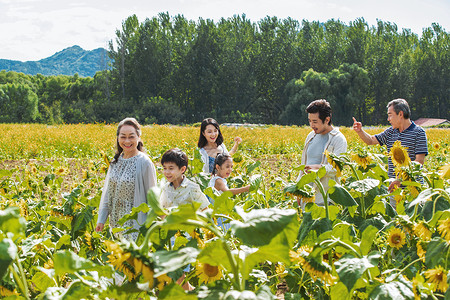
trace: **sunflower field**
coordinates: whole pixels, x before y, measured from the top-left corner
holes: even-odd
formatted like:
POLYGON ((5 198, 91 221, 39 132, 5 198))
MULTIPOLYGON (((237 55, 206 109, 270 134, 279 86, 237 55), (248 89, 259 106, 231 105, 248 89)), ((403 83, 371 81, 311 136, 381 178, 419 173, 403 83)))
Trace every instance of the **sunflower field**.
MULTIPOLYGON (((297 178, 303 168, 300 161, 303 144, 309 128, 272 126, 249 128, 222 127, 226 145, 230 148, 234 136, 241 136, 243 141, 234 157, 234 171, 228 182, 231 188, 250 185, 250 192, 234 196, 228 192, 219 195, 207 187, 208 175, 201 172, 202 164, 196 146, 200 128, 193 126, 150 126, 142 128, 144 144, 157 169, 159 185, 148 192, 148 203, 133 209, 121 222, 136 218, 139 211, 148 213, 136 242, 120 238, 130 228, 94 230, 104 177, 114 150, 116 125, 99 124, 46 126, 34 125, 2 124, 0 144, 0 296, 8 299, 450 299, 450 161, 448 129, 427 129, 429 153, 424 166, 408 160, 405 149, 396 144, 388 154, 385 147, 363 145, 351 128, 341 128, 348 141, 348 152, 338 156, 328 153, 328 160, 341 173, 340 182, 331 182, 329 191, 323 190, 319 179, 324 176, 324 168, 297 178), (168 210, 161 208, 158 201, 161 187, 164 181, 159 161, 163 152, 175 146, 184 150, 190 158, 187 176, 198 183, 215 204, 201 213, 195 203, 168 210), (402 187, 388 193, 387 158, 393 159, 397 176, 402 179, 402 187), (322 207, 314 204, 314 191, 309 183, 315 183, 318 190, 333 203, 322 207), (217 225, 217 217, 230 224, 229 228, 217 225), (191 292, 182 288, 188 283, 194 288, 191 292)), ((383 127, 366 130, 371 134, 382 132, 383 127)))

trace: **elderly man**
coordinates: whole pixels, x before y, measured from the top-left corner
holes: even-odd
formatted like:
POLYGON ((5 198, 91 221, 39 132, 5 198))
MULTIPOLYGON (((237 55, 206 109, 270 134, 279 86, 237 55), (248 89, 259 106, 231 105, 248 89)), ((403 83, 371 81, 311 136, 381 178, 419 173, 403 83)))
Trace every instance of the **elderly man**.
MULTIPOLYGON (((357 121, 353 116, 353 128, 355 131, 364 142, 369 145, 376 145, 374 144, 386 145, 389 153, 395 141, 399 140, 402 146, 407 148, 408 155, 411 161, 416 161, 423 165, 426 155, 428 154, 427 139, 425 131, 419 126, 412 121, 410 119, 411 112, 407 101, 403 99, 395 99, 388 103, 387 108, 388 120, 391 126, 381 133, 374 135, 370 135, 362 129, 362 123, 357 121)), ((395 179, 390 184, 388 189, 390 193, 395 187, 399 186, 401 182, 395 177, 393 164, 391 158, 389 158, 388 171, 389 177, 395 179)))

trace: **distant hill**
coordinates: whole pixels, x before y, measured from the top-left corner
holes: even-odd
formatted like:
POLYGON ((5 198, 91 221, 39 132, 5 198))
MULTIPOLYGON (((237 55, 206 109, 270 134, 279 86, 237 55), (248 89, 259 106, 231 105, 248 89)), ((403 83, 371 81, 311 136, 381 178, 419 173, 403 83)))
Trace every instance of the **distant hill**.
POLYGON ((37 61, 30 61, 24 62, 12 60, 0 59, 0 70, 20 72, 31 75, 41 74, 44 75, 73 75, 76 73, 81 76, 85 77, 90 76, 90 77, 94 76, 97 71, 104 70, 109 60, 107 52, 104 48, 100 48, 89 51, 83 49, 79 46, 75 45, 58 52, 51 56, 37 61))

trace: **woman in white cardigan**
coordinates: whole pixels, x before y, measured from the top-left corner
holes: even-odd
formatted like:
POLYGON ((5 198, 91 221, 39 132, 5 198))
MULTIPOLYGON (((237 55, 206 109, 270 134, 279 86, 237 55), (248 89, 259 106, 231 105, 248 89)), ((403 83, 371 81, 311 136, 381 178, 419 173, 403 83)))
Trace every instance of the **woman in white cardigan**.
POLYGON ((215 158, 216 158, 218 154, 226 154, 233 155, 237 150, 238 146, 243 140, 239 137, 234 137, 234 145, 229 153, 223 141, 223 137, 218 123, 215 119, 211 118, 207 118, 202 121, 200 131, 200 136, 198 142, 198 147, 204 164, 203 168, 203 172, 211 174, 214 169, 215 158))
MULTIPOLYGON (((135 118, 126 118, 119 123, 117 131, 116 153, 111 163, 106 176, 99 207, 96 231, 102 231, 105 223, 108 217, 111 228, 122 227, 117 223, 123 216, 130 213, 133 207, 137 207, 141 204, 146 202, 147 191, 152 187, 156 185, 156 171, 154 165, 148 156, 144 152, 143 144, 141 140, 141 127, 135 118)), ((146 214, 139 212, 137 220, 129 220, 123 224, 123 228, 132 227, 137 230, 123 236, 130 240, 136 240, 139 234, 139 227, 144 224, 146 218, 146 214)))

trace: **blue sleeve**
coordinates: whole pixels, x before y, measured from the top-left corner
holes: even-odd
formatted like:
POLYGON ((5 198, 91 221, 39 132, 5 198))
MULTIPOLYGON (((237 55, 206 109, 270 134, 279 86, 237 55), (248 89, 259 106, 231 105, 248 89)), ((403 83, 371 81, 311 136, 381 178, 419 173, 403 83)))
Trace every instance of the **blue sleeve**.
POLYGON ((375 136, 378 141, 380 145, 386 145, 387 143, 389 129, 390 130, 393 128, 391 127, 388 128, 379 134, 376 134, 375 136))
POLYGON ((416 137, 416 143, 415 154, 423 154, 428 155, 428 148, 426 132, 422 129, 418 132, 418 133, 416 137))

